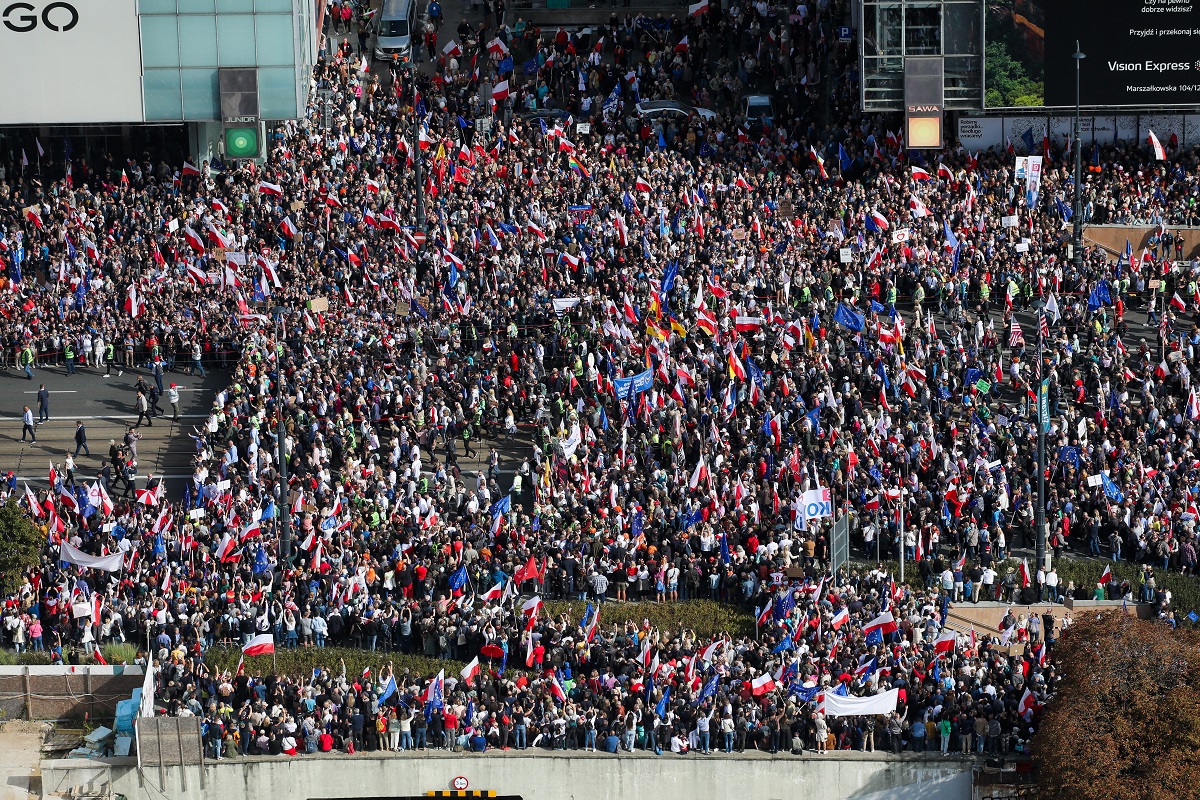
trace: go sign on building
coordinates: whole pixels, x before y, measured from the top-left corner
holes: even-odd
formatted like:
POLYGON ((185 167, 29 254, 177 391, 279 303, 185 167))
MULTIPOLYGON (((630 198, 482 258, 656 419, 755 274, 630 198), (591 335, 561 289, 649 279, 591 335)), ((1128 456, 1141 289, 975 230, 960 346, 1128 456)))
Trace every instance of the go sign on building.
POLYGON ((143 121, 141 46, 136 0, 0 0, 0 124, 52 124, 138 122, 143 121))

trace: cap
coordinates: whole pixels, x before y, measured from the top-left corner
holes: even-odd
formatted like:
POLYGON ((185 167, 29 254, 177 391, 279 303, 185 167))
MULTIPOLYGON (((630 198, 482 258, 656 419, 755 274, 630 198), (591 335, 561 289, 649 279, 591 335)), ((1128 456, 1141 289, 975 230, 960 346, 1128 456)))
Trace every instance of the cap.
POLYGON ((171 383, 170 386, 170 388, 177 388, 177 384, 173 383, 171 383))

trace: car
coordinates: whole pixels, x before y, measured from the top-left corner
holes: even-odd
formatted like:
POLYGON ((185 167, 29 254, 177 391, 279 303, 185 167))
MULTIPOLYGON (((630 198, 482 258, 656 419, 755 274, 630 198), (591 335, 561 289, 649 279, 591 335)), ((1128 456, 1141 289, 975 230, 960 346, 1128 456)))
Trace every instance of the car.
POLYGON ((635 107, 639 116, 653 121, 662 117, 680 117, 688 120, 694 115, 704 120, 711 120, 716 118, 716 113, 709 109, 691 106, 680 102, 668 100, 639 101, 635 107))
POLYGON ((538 110, 518 112, 514 115, 516 119, 526 122, 528 124, 536 124, 540 120, 544 121, 549 128, 557 123, 561 123, 571 118, 571 113, 561 109, 544 108, 538 110))
POLYGON ((768 95, 744 95, 743 100, 743 117, 748 121, 753 122, 772 121, 775 115, 772 98, 768 95))

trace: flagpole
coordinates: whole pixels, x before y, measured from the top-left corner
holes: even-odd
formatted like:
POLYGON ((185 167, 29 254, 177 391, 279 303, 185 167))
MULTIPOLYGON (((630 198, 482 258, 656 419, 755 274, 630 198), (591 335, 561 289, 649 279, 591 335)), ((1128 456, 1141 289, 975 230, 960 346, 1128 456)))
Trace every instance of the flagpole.
MULTIPOLYGON (((1048 392, 1048 379, 1040 377, 1043 366, 1043 346, 1044 338, 1039 330, 1037 358, 1039 381, 1036 422, 1038 431, 1037 466, 1037 506, 1035 519, 1036 531, 1036 562, 1042 568, 1048 567, 1047 560, 1045 507, 1045 445, 1046 421, 1042 416, 1043 395, 1048 392)), ((1079 258, 1078 249, 1074 255, 1079 258)))
POLYGON ((900 581, 903 585, 905 572, 905 552, 904 523, 905 519, 904 506, 904 487, 900 486, 899 539, 899 575, 900 581))

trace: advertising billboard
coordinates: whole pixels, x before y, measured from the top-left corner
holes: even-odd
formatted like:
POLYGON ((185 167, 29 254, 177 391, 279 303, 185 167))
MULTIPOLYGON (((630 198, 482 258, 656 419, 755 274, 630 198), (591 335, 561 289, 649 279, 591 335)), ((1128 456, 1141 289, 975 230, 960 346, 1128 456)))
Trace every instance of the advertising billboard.
POLYGON ((143 120, 141 50, 136 0, 0 0, 0 120, 0 124, 66 124, 139 122, 143 120))
POLYGON ((1079 100, 1084 107, 1200 106, 1200 12, 1200 0, 1111 0, 1100 5, 1091 0, 985 0, 985 108, 1072 107, 1076 101, 1075 42, 1086 56, 1080 65, 1079 100))

